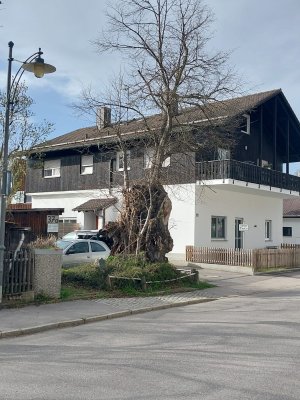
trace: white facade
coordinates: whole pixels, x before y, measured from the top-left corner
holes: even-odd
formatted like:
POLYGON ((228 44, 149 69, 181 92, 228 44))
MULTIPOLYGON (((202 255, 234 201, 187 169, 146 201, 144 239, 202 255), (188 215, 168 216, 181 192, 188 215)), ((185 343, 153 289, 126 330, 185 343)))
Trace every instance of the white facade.
MULTIPOLYGON (((241 232, 241 247, 246 249, 261 248, 268 246, 278 246, 283 242, 282 229, 283 198, 290 197, 290 192, 268 187, 260 187, 242 182, 232 182, 228 180, 220 182, 216 181, 192 184, 167 186, 166 189, 172 202, 172 209, 169 224, 170 232, 174 242, 174 247, 170 255, 180 259, 184 258, 186 245, 192 245, 200 247, 236 248, 236 219, 238 219, 238 227, 241 223, 245 230, 241 232), (221 217, 224 221, 225 231, 223 238, 212 238, 211 227, 213 218, 221 217), (268 234, 266 234, 266 224, 268 224, 268 234)), ((31 193, 33 208, 64 208, 64 212, 61 217, 68 219, 75 218, 82 229, 93 229, 102 227, 102 215, 97 216, 98 224, 94 212, 77 212, 72 209, 93 198, 112 197, 108 190, 94 190, 92 191, 80 191, 37 193, 31 193)), ((115 221, 119 211, 119 203, 105 210, 105 221, 115 221)), ((300 225, 296 233, 300 243, 300 225)), ((120 194, 116 192, 114 196, 118 198, 120 194)))
POLYGON ((197 186, 196 194, 198 198, 196 202, 195 246, 226 248, 236 248, 236 220, 238 220, 238 225, 242 224, 244 231, 239 231, 241 238, 241 248, 249 249, 266 247, 267 246, 279 246, 282 242, 282 214, 283 202, 282 197, 270 192, 247 189, 232 185, 220 185, 212 187, 197 186), (210 230, 212 217, 225 217, 225 238, 211 238, 211 228, 210 230), (269 224, 270 232, 266 232, 266 223, 269 224))
POLYGON ((173 185, 165 188, 172 202, 172 209, 169 221, 169 228, 172 239, 173 237, 174 246, 172 252, 177 255, 184 255, 186 245, 194 245, 195 219, 195 194, 196 184, 187 184, 185 185, 173 185))
MULTIPOLYGON (((96 216, 94 212, 81 212, 73 211, 74 208, 86 202, 91 199, 95 199, 112 197, 108 190, 83 190, 81 191, 48 192, 40 193, 29 193, 32 199, 32 208, 64 208, 64 213, 59 217, 66 220, 75 219, 80 226, 81 229, 94 229, 103 227, 103 214, 96 216)), ((110 206, 105 212, 105 216, 106 222, 115 219, 116 209, 115 211, 115 206, 110 206)))
MULTIPOLYGON (((236 229, 244 229, 238 232, 240 239, 240 247, 246 249, 261 248, 269 246, 280 246, 283 241, 282 230, 283 198, 287 198, 298 194, 283 190, 235 181, 228 180, 224 181, 213 181, 195 184, 168 187, 167 191, 172 201, 172 209, 169 226, 171 235, 174 241, 174 247, 169 256, 175 255, 179 258, 183 258, 186 245, 193 245, 197 247, 236 248, 236 229), (212 238, 211 226, 213 217, 224 217, 225 225, 225 233, 224 238, 212 238)), ((299 225, 299 241, 300 239, 300 223, 299 225)))
POLYGON ((300 244, 300 218, 295 217, 291 218, 290 217, 288 218, 283 218, 283 227, 287 227, 291 228, 292 232, 291 231, 292 236, 283 236, 283 243, 290 244, 300 244))

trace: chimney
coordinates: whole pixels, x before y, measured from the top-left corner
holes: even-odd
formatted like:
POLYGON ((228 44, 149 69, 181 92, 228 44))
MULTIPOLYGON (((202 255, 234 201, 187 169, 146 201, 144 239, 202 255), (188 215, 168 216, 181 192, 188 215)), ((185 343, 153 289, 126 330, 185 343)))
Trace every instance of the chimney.
POLYGON ((96 124, 98 129, 100 130, 100 129, 108 127, 111 123, 111 109, 108 107, 102 106, 97 109, 96 116, 96 124))

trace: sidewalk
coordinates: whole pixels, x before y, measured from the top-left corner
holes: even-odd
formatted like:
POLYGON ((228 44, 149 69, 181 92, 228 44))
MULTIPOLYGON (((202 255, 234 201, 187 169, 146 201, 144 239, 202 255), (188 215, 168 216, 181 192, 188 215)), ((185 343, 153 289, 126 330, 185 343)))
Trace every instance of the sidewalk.
POLYGON ((199 269, 200 278, 218 286, 213 288, 162 296, 125 298, 111 298, 92 300, 81 300, 41 305, 37 306, 33 305, 21 308, 7 309, 0 309, 0 338, 12 337, 40 332, 48 330, 73 326, 140 313, 210 301, 226 297, 252 295, 256 293, 268 292, 288 287, 300 286, 300 272, 293 272, 291 276, 287 274, 280 276, 252 276, 235 273, 215 270, 199 269))
POLYGON ((81 300, 42 305, 36 306, 32 305, 17 309, 4 309, 0 310, 0 338, 30 334, 40 332, 47 330, 73 326, 115 318, 177 306, 183 306, 213 300, 213 298, 204 296, 201 290, 173 295, 149 297, 125 298, 112 298, 93 300, 81 300))

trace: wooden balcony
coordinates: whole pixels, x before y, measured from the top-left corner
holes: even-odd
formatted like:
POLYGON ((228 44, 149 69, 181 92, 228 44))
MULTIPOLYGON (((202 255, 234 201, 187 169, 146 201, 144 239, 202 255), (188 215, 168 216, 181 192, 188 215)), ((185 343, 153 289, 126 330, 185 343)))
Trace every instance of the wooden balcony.
POLYGON ((257 166, 253 164, 234 160, 223 160, 219 161, 215 160, 214 161, 200 162, 196 164, 196 179, 201 181, 210 180, 224 180, 228 179, 241 181, 261 185, 294 191, 300 192, 300 177, 284 173, 270 169, 257 166))

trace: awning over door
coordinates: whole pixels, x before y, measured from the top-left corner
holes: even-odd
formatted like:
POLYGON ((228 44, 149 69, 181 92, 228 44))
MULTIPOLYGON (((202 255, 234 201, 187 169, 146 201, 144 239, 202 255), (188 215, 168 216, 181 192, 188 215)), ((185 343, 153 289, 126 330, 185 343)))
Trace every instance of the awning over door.
POLYGON ((84 203, 74 208, 73 211, 84 212, 92 211, 96 213, 109 207, 117 203, 117 199, 115 198, 107 198, 103 199, 91 199, 84 203))

